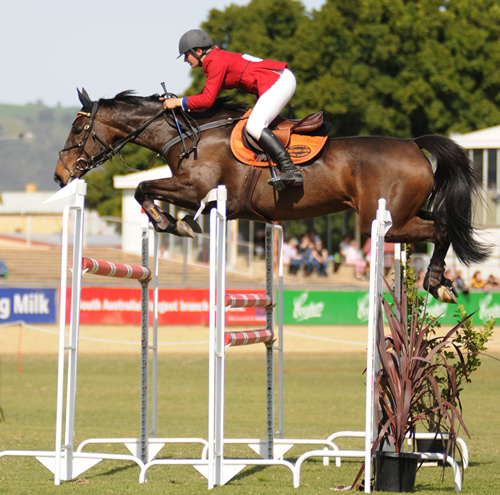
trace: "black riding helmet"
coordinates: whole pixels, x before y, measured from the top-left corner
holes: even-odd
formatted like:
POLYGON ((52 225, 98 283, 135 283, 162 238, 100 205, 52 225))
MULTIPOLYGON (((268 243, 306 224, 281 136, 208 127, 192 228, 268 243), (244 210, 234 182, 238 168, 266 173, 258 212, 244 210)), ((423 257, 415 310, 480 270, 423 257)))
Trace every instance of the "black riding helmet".
POLYGON ((200 29, 192 29, 183 34, 180 39, 179 44, 179 54, 178 58, 185 55, 189 51, 197 58, 201 67, 201 58, 195 51, 196 48, 201 48, 203 51, 202 57, 214 45, 210 37, 204 30, 200 29))

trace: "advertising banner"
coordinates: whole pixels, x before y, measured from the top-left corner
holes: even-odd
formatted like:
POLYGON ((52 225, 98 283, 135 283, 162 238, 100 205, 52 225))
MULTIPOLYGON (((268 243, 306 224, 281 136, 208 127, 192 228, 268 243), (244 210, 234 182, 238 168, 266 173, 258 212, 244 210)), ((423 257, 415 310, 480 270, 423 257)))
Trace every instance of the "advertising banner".
MULTIPOLYGON (((80 323, 85 324, 126 324, 141 325, 141 288, 101 288, 83 287, 81 293, 80 323)), ((209 325, 209 289, 159 289, 158 306, 158 320, 160 325, 209 325)), ((257 325, 265 323, 265 310, 258 308, 232 308, 226 312, 226 325, 257 325)), ((227 290, 227 293, 264 293, 264 290, 227 290)), ((152 318, 153 302, 153 291, 149 290, 149 300, 150 318, 152 318)), ((68 305, 67 312, 67 321, 69 321, 70 309, 68 305)), ((70 296, 70 289, 68 289, 68 301, 70 296)))
POLYGON ((57 314, 56 297, 59 292, 55 289, 34 289, 0 288, 0 323, 21 320, 27 323, 37 324, 52 324, 57 322, 57 314))
MULTIPOLYGON (((366 324, 368 320, 369 299, 368 292, 353 291, 337 292, 315 291, 284 291, 284 324, 314 325, 357 325, 366 324)), ((481 292, 472 292, 466 295, 459 294, 458 303, 464 305, 467 315, 477 311, 473 318, 475 324, 481 324, 493 317, 500 318, 500 292, 487 293, 481 292)), ((442 303, 429 296, 426 310, 431 317, 439 317, 441 324, 456 324, 460 319, 456 316, 457 305, 442 303)))

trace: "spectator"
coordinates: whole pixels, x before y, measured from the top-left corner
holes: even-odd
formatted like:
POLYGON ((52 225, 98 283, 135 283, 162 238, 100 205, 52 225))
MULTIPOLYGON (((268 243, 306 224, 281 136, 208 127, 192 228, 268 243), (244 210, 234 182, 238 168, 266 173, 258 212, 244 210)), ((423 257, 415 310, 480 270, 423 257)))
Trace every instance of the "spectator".
POLYGON ((500 284, 500 283, 499 279, 492 274, 490 274, 487 280, 487 284, 491 286, 489 287, 498 287, 500 284))
POLYGON ((293 238, 283 244, 283 265, 288 266, 288 270, 290 274, 296 274, 301 265, 301 257, 298 250, 299 242, 297 238, 293 238))
POLYGON ((305 265, 305 269, 306 275, 310 275, 315 269, 319 276, 327 277, 327 269, 328 253, 327 249, 323 247, 323 242, 319 239, 317 239, 313 247, 309 258, 305 265))
POLYGON ((306 233, 301 240, 299 248, 299 253, 301 257, 301 262, 303 266, 304 264, 305 270, 305 275, 308 276, 312 273, 306 268, 310 262, 311 257, 314 246, 314 233, 306 233))
POLYGON ((344 258, 343 261, 345 261, 345 256, 344 252, 349 246, 351 241, 351 237, 349 235, 345 235, 339 245, 339 251, 340 255, 344 258))
POLYGON ((486 293, 490 288, 490 287, 484 279, 482 278, 481 271, 477 270, 472 277, 470 287, 476 289, 483 289, 486 293))
POLYGON ((309 233, 307 233, 303 235, 299 245, 299 252, 303 257, 305 254, 309 255, 312 249, 313 245, 313 239, 309 233))
POLYGON ((416 288, 421 289, 423 289, 424 288, 425 270, 421 269, 418 273, 416 283, 416 288))
POLYGON ((461 270, 457 270, 456 275, 453 281, 455 288, 460 292, 467 294, 469 293, 469 288, 465 282, 462 275, 462 271, 461 270))
POLYGON ((356 278, 364 280, 366 276, 367 263, 365 259, 357 241, 356 240, 352 240, 349 245, 344 251, 345 260, 345 264, 354 266, 355 274, 356 278))

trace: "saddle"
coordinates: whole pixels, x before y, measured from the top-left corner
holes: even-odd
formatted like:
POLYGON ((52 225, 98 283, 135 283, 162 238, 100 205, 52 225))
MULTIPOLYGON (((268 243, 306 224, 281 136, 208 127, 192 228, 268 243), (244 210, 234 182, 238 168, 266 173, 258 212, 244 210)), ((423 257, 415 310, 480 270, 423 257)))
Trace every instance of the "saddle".
MULTIPOLYGON (((319 112, 301 120, 285 119, 279 116, 273 121, 269 127, 285 146, 294 164, 302 164, 312 159, 320 152, 328 138, 328 133, 331 126, 323 122, 323 112, 319 112)), ((237 124, 231 133, 231 150, 236 159, 246 164, 254 166, 269 166, 267 156, 260 146, 246 131, 246 122, 251 113, 250 109, 237 124)))

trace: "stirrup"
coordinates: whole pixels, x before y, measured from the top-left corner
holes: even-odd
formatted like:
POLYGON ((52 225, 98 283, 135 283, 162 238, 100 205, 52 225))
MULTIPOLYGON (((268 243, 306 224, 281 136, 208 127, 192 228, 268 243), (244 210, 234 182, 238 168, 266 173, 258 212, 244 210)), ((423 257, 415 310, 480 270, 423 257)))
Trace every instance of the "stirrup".
POLYGON ((276 190, 280 191, 287 187, 298 187, 303 185, 303 178, 299 172, 295 173, 287 171, 279 175, 275 176, 268 180, 268 184, 273 186, 276 190))
POLYGON ((285 168, 280 171, 280 176, 286 185, 298 185, 303 184, 304 181, 301 173, 295 166, 291 166, 285 168))

